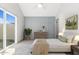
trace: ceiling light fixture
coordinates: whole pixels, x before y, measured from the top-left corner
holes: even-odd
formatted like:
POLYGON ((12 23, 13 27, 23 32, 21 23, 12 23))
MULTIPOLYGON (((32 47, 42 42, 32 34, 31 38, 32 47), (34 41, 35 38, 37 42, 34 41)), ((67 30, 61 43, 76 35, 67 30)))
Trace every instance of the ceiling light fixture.
POLYGON ((42 2, 41 4, 40 2, 37 6, 39 7, 37 8, 42 8, 43 6, 42 2))

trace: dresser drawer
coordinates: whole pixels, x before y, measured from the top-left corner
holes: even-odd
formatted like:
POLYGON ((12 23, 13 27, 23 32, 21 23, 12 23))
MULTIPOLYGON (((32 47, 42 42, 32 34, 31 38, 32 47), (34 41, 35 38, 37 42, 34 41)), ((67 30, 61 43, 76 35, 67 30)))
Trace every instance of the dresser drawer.
POLYGON ((46 32, 34 32, 34 36, 35 40, 37 38, 47 38, 48 37, 48 33, 46 32))

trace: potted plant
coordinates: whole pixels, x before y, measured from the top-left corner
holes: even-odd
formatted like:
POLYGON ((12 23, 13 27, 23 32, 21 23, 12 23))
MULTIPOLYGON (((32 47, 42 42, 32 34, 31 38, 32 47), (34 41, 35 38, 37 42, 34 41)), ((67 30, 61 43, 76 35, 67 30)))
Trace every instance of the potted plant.
POLYGON ((30 36, 32 32, 32 29, 28 28, 25 28, 24 31, 24 36, 26 39, 30 39, 30 36))

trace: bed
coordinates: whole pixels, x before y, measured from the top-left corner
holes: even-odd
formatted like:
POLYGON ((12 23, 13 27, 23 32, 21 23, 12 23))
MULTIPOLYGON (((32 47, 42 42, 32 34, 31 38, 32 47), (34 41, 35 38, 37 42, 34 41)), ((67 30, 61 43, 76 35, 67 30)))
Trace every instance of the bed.
MULTIPOLYGON (((49 52, 71 52, 71 45, 76 45, 73 43, 67 43, 63 42, 58 39, 44 39, 42 40, 46 40, 49 46, 48 51, 49 52)), ((33 47, 34 45, 37 41, 38 39, 35 39, 32 45, 33 47)), ((39 39, 39 40, 40 40, 41 39, 39 39)))
POLYGON ((63 42, 58 39, 46 39, 49 45, 49 52, 71 52, 71 45, 75 45, 72 43, 67 43, 63 42))

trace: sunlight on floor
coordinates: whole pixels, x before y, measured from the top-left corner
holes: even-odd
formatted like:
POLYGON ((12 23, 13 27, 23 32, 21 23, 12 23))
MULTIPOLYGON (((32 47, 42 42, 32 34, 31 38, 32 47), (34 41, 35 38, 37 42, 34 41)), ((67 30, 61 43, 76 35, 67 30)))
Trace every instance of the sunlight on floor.
POLYGON ((15 52, 15 48, 11 48, 7 49, 7 50, 2 52, 1 55, 13 55, 15 52))

